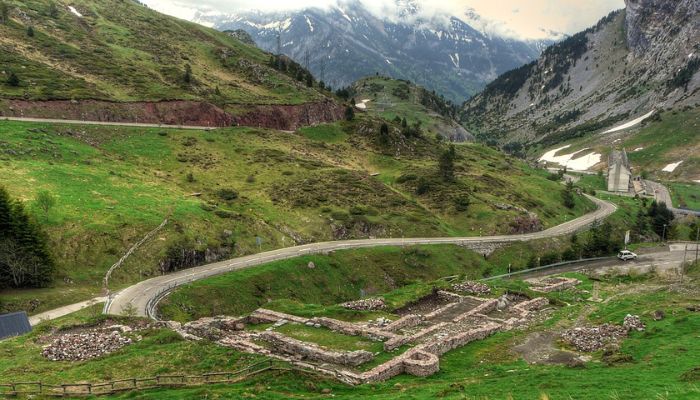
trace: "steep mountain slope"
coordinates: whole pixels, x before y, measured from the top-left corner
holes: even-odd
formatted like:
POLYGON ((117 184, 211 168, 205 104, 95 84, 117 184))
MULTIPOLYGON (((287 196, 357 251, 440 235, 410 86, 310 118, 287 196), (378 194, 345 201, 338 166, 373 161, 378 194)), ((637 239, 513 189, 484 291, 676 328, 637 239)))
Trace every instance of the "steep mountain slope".
POLYGON ((367 77, 356 82, 350 87, 348 95, 355 99, 356 107, 366 111, 370 114, 379 116, 389 121, 406 119, 408 125, 419 123, 423 131, 432 134, 438 134, 444 138, 459 142, 473 139, 470 133, 465 130, 455 119, 458 110, 457 106, 440 96, 410 82, 383 77, 367 77))
POLYGON ((696 0, 665 1, 659 0, 626 0, 627 10, 613 13, 599 22, 596 26, 549 47, 537 61, 506 73, 488 85, 484 91, 464 104, 462 120, 465 126, 486 140, 535 144, 547 147, 570 139, 605 130, 617 124, 646 115, 652 111, 686 106, 695 107, 700 103, 700 77, 697 73, 700 63, 700 3, 696 0))
POLYGON ((499 74, 536 58, 540 54, 541 42, 527 42, 490 36, 476 30, 460 19, 447 16, 428 21, 418 17, 419 5, 412 2, 396 2, 398 19, 378 18, 359 1, 340 1, 337 6, 326 9, 311 8, 295 11, 276 13, 248 12, 232 15, 200 14, 194 20, 221 29, 242 29, 250 33, 261 48, 274 52, 280 51, 305 65, 318 77, 335 88, 348 85, 360 78, 378 73, 396 78, 411 80, 444 95, 452 101, 461 102, 475 93, 499 74))
MULTIPOLYGON (((9 0, 8 20, 0 25, 0 115, 21 116, 39 116, 78 119, 121 120, 145 122, 187 123, 203 125, 229 125, 237 123, 237 117, 251 110, 261 111, 247 106, 264 104, 292 106, 317 113, 316 122, 336 119, 341 113, 323 94, 298 79, 300 67, 288 62, 289 68, 281 71, 269 65, 270 55, 225 33, 157 13, 133 1, 106 0, 98 1, 9 0), (121 105, 125 102, 133 102, 132 107, 121 105), (322 103, 325 107, 310 107, 322 103)), ((254 125, 268 125, 264 119, 254 125)))
POLYGON ((591 209, 591 203, 579 195, 573 210, 562 205, 563 186, 546 178, 546 173, 480 144, 456 145, 454 181, 446 182, 439 176, 437 159, 448 146, 429 135, 404 135, 399 124, 390 123, 386 142, 379 139, 382 120, 360 113, 354 120, 303 128, 295 133, 253 128, 224 128, 208 131, 31 123, 0 121, 0 170, 3 185, 13 198, 23 201, 48 234, 59 272, 53 289, 0 292, 0 312, 22 309, 32 312, 87 299, 100 292, 105 271, 135 243, 168 217, 169 223, 113 273, 110 281, 113 288, 158 274, 202 263, 301 243, 348 238, 439 236, 509 233, 545 228, 566 221, 591 209), (55 198, 55 204, 46 214, 38 207, 37 195, 46 190, 55 198))

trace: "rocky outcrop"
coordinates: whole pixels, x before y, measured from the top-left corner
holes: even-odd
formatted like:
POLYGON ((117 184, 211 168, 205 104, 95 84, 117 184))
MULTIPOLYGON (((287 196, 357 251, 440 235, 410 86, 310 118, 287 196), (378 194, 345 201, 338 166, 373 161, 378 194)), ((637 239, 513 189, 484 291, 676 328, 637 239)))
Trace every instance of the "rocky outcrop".
POLYGON ((152 102, 115 102, 99 100, 67 100, 35 101, 11 99, 0 101, 0 116, 13 117, 40 118, 106 122, 137 123, 209 127, 246 126, 285 130, 295 130, 304 126, 333 122, 343 118, 345 108, 330 100, 294 105, 237 105, 234 113, 228 112, 215 105, 205 102, 180 100, 152 102))
POLYGON ((217 106, 204 102, 179 100, 173 101, 147 102, 114 102, 98 100, 63 100, 41 101, 15 100, 0 101, 0 115, 12 117, 23 117, 110 122, 138 123, 214 127, 231 126, 234 122, 233 117, 217 106))
POLYGON ((271 128, 281 130, 295 130, 300 127, 305 126, 337 121, 344 117, 344 108, 340 105, 330 100, 325 101, 295 105, 262 105, 246 106, 242 112, 238 113, 234 116, 235 125, 271 128))
POLYGON ((700 3, 696 0, 625 0, 628 9, 608 15, 594 26, 546 49, 537 61, 503 75, 488 85, 485 90, 465 103, 462 122, 479 135, 503 143, 518 142, 528 144, 537 143, 546 147, 577 137, 594 134, 657 110, 673 108, 696 107, 700 102, 700 64, 697 44, 700 40, 700 3))
POLYGON ((673 20, 681 24, 692 18, 700 12, 700 2, 693 0, 670 1, 666 0, 625 0, 626 8, 626 35, 628 47, 636 54, 642 53, 650 48, 653 43, 667 41, 672 39, 673 29, 669 29, 669 22, 673 20))

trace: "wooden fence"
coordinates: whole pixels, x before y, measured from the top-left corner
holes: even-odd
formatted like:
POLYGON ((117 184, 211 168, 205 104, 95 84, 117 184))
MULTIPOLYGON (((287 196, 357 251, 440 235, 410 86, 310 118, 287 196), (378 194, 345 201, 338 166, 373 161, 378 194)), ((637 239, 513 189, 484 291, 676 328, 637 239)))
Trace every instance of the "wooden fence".
POLYGON ((185 387, 218 384, 235 383, 262 372, 272 370, 296 370, 307 373, 314 373, 311 371, 296 367, 271 359, 257 363, 236 371, 207 373, 199 375, 174 374, 140 378, 130 378, 97 383, 76 383, 48 384, 40 382, 17 382, 0 384, 0 397, 27 395, 38 395, 62 397, 69 397, 112 394, 123 391, 141 390, 159 388, 185 387))

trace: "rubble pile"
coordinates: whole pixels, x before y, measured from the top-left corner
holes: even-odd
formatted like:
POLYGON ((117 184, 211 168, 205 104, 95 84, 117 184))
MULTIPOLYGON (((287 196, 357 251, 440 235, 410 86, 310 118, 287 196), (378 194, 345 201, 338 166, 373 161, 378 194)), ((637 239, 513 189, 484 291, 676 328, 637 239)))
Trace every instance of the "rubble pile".
POLYGON ((474 295, 483 295, 490 294, 491 290, 487 285, 479 282, 469 281, 452 285, 452 289, 459 292, 463 292, 474 295))
POLYGON ((628 335, 628 329, 622 326, 610 324, 604 324, 596 327, 581 327, 575 328, 565 331, 562 335, 562 339, 580 351, 589 352, 593 352, 602 349, 608 344, 615 344, 628 335))
POLYGON ((379 298, 368 298, 359 300, 342 303, 341 306, 348 309, 359 311, 368 311, 381 310, 387 307, 383 299, 379 298))
POLYGON ((48 359, 54 361, 79 361, 86 360, 98 357, 114 352, 127 345, 132 343, 131 339, 122 335, 117 331, 91 331, 89 332, 62 335, 57 338, 49 345, 44 348, 42 355, 48 359))
POLYGON ((623 323, 623 327, 629 331, 633 330, 640 331, 644 331, 646 327, 639 316, 635 315, 628 314, 624 319, 623 323))

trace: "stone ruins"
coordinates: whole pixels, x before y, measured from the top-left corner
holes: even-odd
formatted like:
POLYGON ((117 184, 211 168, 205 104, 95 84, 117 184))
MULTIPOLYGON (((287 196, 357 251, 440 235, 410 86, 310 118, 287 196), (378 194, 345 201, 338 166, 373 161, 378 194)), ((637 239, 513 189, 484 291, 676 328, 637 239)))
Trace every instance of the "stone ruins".
POLYGON ((534 278, 525 280, 525 282, 529 284, 532 290, 543 293, 547 293, 566 290, 573 288, 581 283, 581 281, 575 278, 559 277, 547 277, 543 278, 534 278))
MULTIPOLYGON (((182 325, 170 322, 169 326, 189 340, 210 339, 221 345, 242 351, 277 358, 305 368, 333 376, 346 383, 355 384, 383 381, 403 373, 418 376, 430 376, 440 369, 440 355, 477 340, 481 340, 497 332, 523 327, 535 320, 548 305, 548 300, 544 298, 529 299, 519 295, 507 294, 497 298, 485 298, 445 291, 435 291, 426 302, 418 301, 410 306, 396 311, 401 317, 392 321, 382 318, 372 321, 352 323, 326 317, 304 318, 262 308, 256 310, 246 317, 222 317, 205 318, 182 325), (364 350, 342 351, 331 349, 312 343, 299 340, 275 331, 276 328, 285 324, 300 324, 319 329, 327 329, 345 335, 362 337, 383 342, 384 351, 397 353, 394 358, 371 368, 362 366, 374 359, 375 354, 364 350), (246 330, 247 325, 274 324, 264 331, 246 330)), ((468 284, 456 288, 467 292, 486 292, 483 287, 468 284)), ((366 302, 354 302, 351 307, 372 308, 380 303, 373 300, 366 302)))

